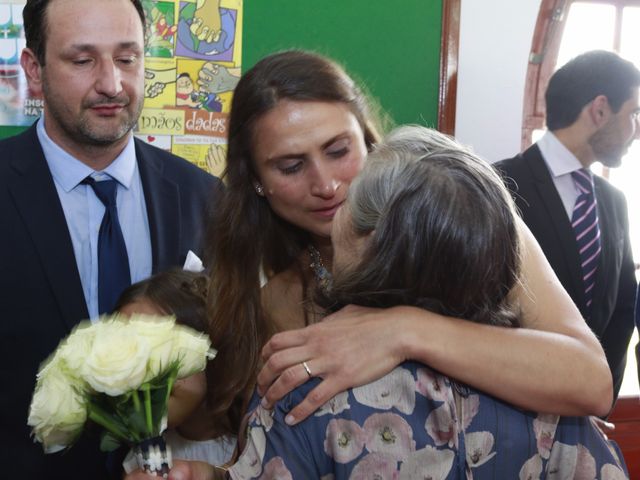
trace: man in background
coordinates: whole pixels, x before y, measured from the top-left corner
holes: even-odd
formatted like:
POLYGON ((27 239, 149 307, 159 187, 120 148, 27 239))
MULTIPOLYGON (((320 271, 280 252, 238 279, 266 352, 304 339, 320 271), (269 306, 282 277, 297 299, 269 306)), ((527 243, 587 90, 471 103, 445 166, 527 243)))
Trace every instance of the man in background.
POLYGON ((106 460, 95 443, 84 437, 66 453, 44 455, 41 445, 33 443, 27 423, 28 409, 39 365, 80 320, 111 311, 120 292, 129 284, 169 267, 182 264, 189 250, 200 251, 206 210, 221 182, 185 161, 133 138, 132 130, 140 115, 144 98, 144 14, 140 0, 28 0, 23 12, 27 46, 20 59, 33 95, 44 99, 43 117, 25 133, 0 142, 0 358, 3 386, 0 396, 0 460, 5 478, 35 478, 96 479, 107 478, 106 460))
POLYGON ((636 287, 625 196, 605 179, 591 174, 589 167, 597 161, 610 168, 618 167, 630 144, 640 136, 638 123, 640 72, 633 64, 610 52, 592 51, 576 57, 558 70, 551 78, 545 95, 547 132, 538 142, 521 154, 495 164, 503 173, 524 220, 537 239, 559 279, 602 344, 613 376, 614 398, 618 396, 626 364, 626 353, 634 325, 634 307, 636 287))

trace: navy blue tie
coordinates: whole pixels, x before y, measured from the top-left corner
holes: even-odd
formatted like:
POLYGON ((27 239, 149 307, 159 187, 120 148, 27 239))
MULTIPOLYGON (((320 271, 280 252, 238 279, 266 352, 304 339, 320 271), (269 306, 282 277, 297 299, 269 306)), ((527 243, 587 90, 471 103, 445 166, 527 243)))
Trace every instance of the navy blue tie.
POLYGON ((595 282, 595 275, 597 268, 599 255, 601 251, 600 232, 598 224, 597 204, 593 189, 593 180, 591 172, 585 169, 581 169, 570 173, 579 192, 573 211, 571 222, 576 238, 582 269, 586 306, 590 308, 593 298, 595 282))
POLYGON ((98 182, 88 176, 83 182, 91 186, 96 195, 105 206, 105 212, 100 226, 98 238, 98 305, 100 314, 112 312, 120 295, 131 283, 128 255, 118 217, 116 202, 117 188, 118 182, 112 179, 98 182))

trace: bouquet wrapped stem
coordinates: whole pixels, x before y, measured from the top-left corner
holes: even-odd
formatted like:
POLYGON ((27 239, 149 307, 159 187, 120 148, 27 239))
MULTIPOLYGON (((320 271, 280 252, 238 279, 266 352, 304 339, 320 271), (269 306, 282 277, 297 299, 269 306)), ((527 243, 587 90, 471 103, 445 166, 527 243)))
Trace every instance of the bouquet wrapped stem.
POLYGON ((162 436, 147 439, 141 442, 134 447, 133 451, 138 464, 141 468, 145 472, 166 478, 172 465, 171 452, 162 436))

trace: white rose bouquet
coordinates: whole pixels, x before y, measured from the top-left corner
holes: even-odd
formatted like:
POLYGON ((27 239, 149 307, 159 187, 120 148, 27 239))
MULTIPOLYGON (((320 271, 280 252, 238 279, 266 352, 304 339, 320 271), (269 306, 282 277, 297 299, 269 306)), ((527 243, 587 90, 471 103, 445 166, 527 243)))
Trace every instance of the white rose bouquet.
POLYGON ((80 434, 88 420, 103 427, 101 446, 102 451, 111 451, 123 444, 133 447, 141 467, 147 471, 163 475, 171 467, 171 459, 161 435, 166 428, 168 401, 175 380, 204 370, 207 360, 216 357, 207 336, 190 328, 175 324, 173 317, 159 317, 140 315, 131 317, 115 316, 103 317, 97 323, 81 323, 58 347, 51 357, 44 362, 39 371, 28 420, 36 440, 42 443, 46 453, 52 453, 70 447, 80 434))

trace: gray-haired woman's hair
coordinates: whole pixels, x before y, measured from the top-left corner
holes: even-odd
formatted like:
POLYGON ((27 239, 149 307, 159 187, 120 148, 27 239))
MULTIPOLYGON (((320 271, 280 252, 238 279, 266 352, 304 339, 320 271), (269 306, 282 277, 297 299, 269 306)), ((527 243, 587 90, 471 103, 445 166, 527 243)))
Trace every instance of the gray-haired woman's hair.
POLYGON ((437 151, 450 150, 454 151, 459 150, 465 150, 463 146, 451 137, 435 130, 417 125, 406 125, 397 128, 392 131, 385 137, 384 142, 379 145, 377 149, 379 156, 384 154, 383 152, 388 150, 398 152, 396 153, 405 152, 410 155, 426 155, 437 151))
POLYGON ((517 281, 520 263, 519 244, 513 201, 493 168, 449 137, 424 127, 406 126, 395 130, 369 156, 364 169, 350 187, 347 206, 350 211, 353 231, 358 235, 369 235, 363 256, 357 265, 336 272, 330 298, 321 302, 335 309, 350 303, 380 307, 399 305, 414 305, 444 314, 484 323, 508 326, 518 326, 516 313, 508 302, 508 294, 517 281))

